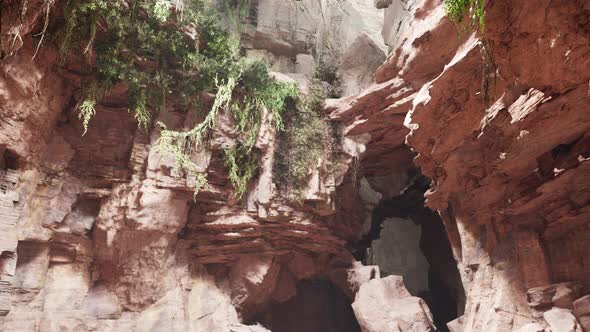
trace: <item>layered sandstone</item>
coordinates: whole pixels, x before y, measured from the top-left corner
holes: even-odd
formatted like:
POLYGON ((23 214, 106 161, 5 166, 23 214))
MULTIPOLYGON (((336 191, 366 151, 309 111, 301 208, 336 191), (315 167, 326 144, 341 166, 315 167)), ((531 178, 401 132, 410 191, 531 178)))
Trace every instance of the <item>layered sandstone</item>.
MULTIPOLYGON (((326 114, 343 125, 342 147, 332 172, 321 161, 312 169, 303 204, 284 200, 272 180, 276 132, 266 123, 255 144, 262 156, 258 175, 241 201, 233 197, 219 150, 235 143, 234 120, 228 113, 221 114, 209 144, 192 155, 211 185, 193 198, 191 179, 174 167, 174 159, 158 153, 153 146, 159 136, 159 128, 140 129, 127 108, 124 87, 118 87, 99 107, 86 135, 76 112, 80 76, 75 62, 59 67, 54 45, 45 45, 37 53, 32 31, 41 27, 48 2, 30 0, 26 18, 11 31, 3 29, 14 22, 15 1, 4 2, 0 88, 0 327, 6 331, 267 331, 253 322, 273 323, 273 317, 263 317, 273 305, 302 301, 296 295, 303 280, 327 280, 349 299, 362 331, 430 331, 435 321, 423 300, 408 292, 398 276, 380 277, 379 268, 355 262, 350 250, 374 231, 374 209, 399 198, 423 202, 414 196, 417 168, 432 181, 425 202, 441 216, 463 282, 457 286, 445 267, 428 262, 418 251, 443 251, 435 240, 423 249, 416 242, 427 229, 411 223, 415 215, 390 217, 400 223, 377 229, 377 234, 390 237, 359 246, 377 251, 399 245, 393 258, 378 264, 389 270, 416 277, 405 284, 414 293, 428 289, 425 268, 440 272, 447 287, 459 294, 465 289, 464 315, 448 324, 451 331, 578 331, 589 329, 590 221, 590 5, 584 0, 557 1, 495 0, 486 2, 486 33, 462 33, 446 18, 441 0, 375 1, 381 12, 365 1, 258 1, 243 36, 246 54, 268 60, 279 77, 304 84, 322 53, 337 58, 345 84, 345 98, 327 101, 326 114)), ((175 129, 189 129, 200 119, 167 107, 156 119, 175 129)))
MULTIPOLYGON (((311 172, 309 187, 302 203, 288 201, 280 196, 273 179, 273 161, 276 143, 274 127, 266 120, 255 145, 262 156, 258 175, 242 200, 234 198, 221 157, 221 149, 235 144, 235 121, 228 111, 220 115, 210 141, 192 155, 200 170, 207 174, 209 186, 193 198, 192 178, 175 167, 173 158, 158 153, 154 146, 161 130, 156 126, 147 130, 139 128, 132 114, 127 111, 125 87, 118 85, 100 105, 86 133, 75 109, 79 98, 81 74, 77 69, 76 56, 63 66, 59 66, 55 44, 44 44, 37 53, 32 31, 42 26, 47 8, 57 12, 61 3, 29 1, 25 21, 5 20, 18 15, 19 4, 3 8, 3 57, 1 64, 0 115, 0 329, 6 331, 267 331, 264 327, 240 323, 253 320, 260 310, 271 303, 284 303, 296 294, 298 283, 305 278, 331 280, 352 298, 359 285, 373 277, 375 268, 361 266, 345 248, 346 242, 359 237, 364 219, 351 217, 343 223, 335 217, 341 203, 334 191, 345 181, 348 165, 364 148, 361 141, 346 140, 334 172, 327 172, 322 160, 311 172), (16 24, 18 36, 14 45, 4 32, 10 24, 16 24)), ((350 28, 341 36, 324 37, 320 31, 309 31, 285 41, 288 32, 314 28, 319 19, 314 8, 315 2, 310 1, 281 9, 288 14, 275 17, 270 13, 275 3, 258 3, 258 17, 248 29, 254 29, 253 44, 244 44, 249 53, 262 53, 275 60, 274 68, 304 81, 311 69, 301 64, 296 71, 296 59, 312 58, 312 48, 297 42, 314 37, 321 43, 345 52, 360 35, 363 43, 375 44, 365 33, 370 30, 366 25, 350 28), (293 53, 285 54, 275 45, 293 43, 293 53), (307 17, 305 25, 293 26, 295 14, 307 17), (275 23, 288 31, 268 29, 275 23)), ((176 130, 191 128, 200 119, 195 115, 176 111, 172 104, 155 118, 176 130)), ((360 6, 378 17, 379 12, 371 6, 360 6)), ((342 13, 330 7, 333 16, 342 19, 342 13)), ((322 23, 324 28, 333 23, 336 18, 322 23)), ((366 74, 357 81, 367 83, 366 74)), ((381 20, 368 20, 373 25, 381 20)))
POLYGON ((590 95, 589 91, 590 7, 585 1, 487 1, 485 33, 473 35, 457 33, 453 24, 444 17, 443 7, 437 1, 394 1, 386 10, 384 36, 392 51, 386 62, 375 74, 376 83, 359 96, 333 102, 329 109, 333 117, 345 123, 349 133, 356 135, 371 134, 362 162, 367 172, 377 175, 397 166, 406 144, 415 154, 414 163, 433 181, 426 195, 428 206, 438 211, 443 219, 461 273, 467 296, 462 331, 512 331, 534 321, 555 331, 578 331, 574 315, 569 314, 572 328, 555 326, 555 321, 570 319, 554 311, 542 313, 559 303, 552 303, 540 311, 527 305, 527 289, 562 282, 578 282, 583 284, 583 293, 588 292, 589 210, 589 165, 590 95))

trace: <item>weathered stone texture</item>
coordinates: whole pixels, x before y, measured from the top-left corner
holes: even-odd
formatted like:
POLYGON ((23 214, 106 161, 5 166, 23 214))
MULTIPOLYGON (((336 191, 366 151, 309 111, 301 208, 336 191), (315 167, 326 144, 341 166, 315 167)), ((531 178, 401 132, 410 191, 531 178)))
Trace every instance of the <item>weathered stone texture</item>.
MULTIPOLYGON (((176 168, 172 157, 159 154, 153 146, 161 133, 157 125, 148 130, 138 127, 133 115, 128 112, 125 86, 116 86, 98 108, 86 132, 75 109, 81 81, 75 63, 57 66, 57 53, 52 44, 44 45, 33 60, 36 45, 30 33, 39 23, 45 12, 42 1, 31 1, 16 44, 0 59, 0 281, 0 331, 266 331, 264 327, 240 324, 273 300, 283 302, 295 295, 297 281, 307 278, 329 278, 331 271, 363 270, 345 248, 346 241, 359 237, 367 211, 342 223, 335 217, 338 204, 335 188, 343 183, 351 162, 363 148, 363 140, 348 140, 334 173, 326 174, 322 163, 311 178, 303 206, 282 200, 272 180, 276 133, 267 113, 256 144, 262 156, 259 174, 243 200, 235 200, 219 151, 236 143, 235 121, 230 112, 221 112, 207 146, 197 149, 192 157, 211 185, 194 198, 191 179, 176 168)), ((383 59, 377 27, 381 25, 380 13, 370 5, 347 1, 343 9, 325 3, 319 12, 315 0, 288 6, 271 1, 259 1, 258 15, 249 28, 255 30, 251 44, 245 39, 247 53, 271 58, 275 70, 286 72, 302 81, 313 72, 316 42, 333 50, 337 56, 354 45, 373 45, 380 53, 370 65, 374 70, 383 59), (369 15, 361 23, 349 24, 353 18, 342 9, 369 15), (318 25, 320 12, 329 13, 329 20, 318 25), (325 35, 327 27, 338 34, 325 35)), ((177 130, 190 128, 203 119, 168 107, 156 119, 177 130)), ((352 273, 355 277, 340 286, 352 295, 369 277, 365 273, 352 273)), ((350 67, 355 92, 368 83, 371 73, 350 67)), ((3 9, 3 28, 11 11, 3 9)), ((212 103, 212 95, 203 94, 204 103, 212 103)), ((8 32, 2 29, 2 48, 8 32)), ((355 50, 348 58, 359 61, 355 50)), ((48 2, 52 10, 61 4, 48 2)))
MULTIPOLYGON (((29 1, 29 12, 15 31, 3 29, 0 71, 0 329, 4 331, 266 331, 263 327, 242 325, 268 303, 289 301, 296 293, 299 280, 319 278, 329 280, 354 301, 353 308, 363 331, 433 331, 433 318, 421 298, 411 297, 399 277, 379 278, 379 268, 358 264, 347 249, 371 228, 371 212, 381 200, 400 195, 411 184, 416 165, 432 182, 426 196, 428 206, 441 214, 466 293, 464 315, 447 326, 454 331, 579 331, 590 329, 588 294, 590 287, 590 98, 590 6, 585 0, 499 0, 486 2, 485 43, 479 34, 461 34, 445 16, 442 0, 341 1, 295 1, 261 0, 243 35, 246 55, 269 60, 277 78, 303 84, 321 56, 335 57, 345 82, 345 98, 326 101, 326 115, 343 126, 342 152, 329 173, 322 161, 312 172, 303 205, 286 202, 272 183, 276 133, 266 121, 255 144, 262 157, 258 174, 242 201, 234 198, 219 151, 236 143, 235 121, 229 112, 221 112, 208 146, 197 149, 192 156, 211 184, 193 199, 190 177, 175 168, 173 159, 153 149, 161 129, 140 130, 125 102, 125 87, 117 86, 98 110, 85 137, 75 109, 80 76, 56 66, 57 53, 53 46, 42 47, 34 61, 35 44, 31 34, 43 16, 43 1, 29 1)), ((167 106, 156 119, 175 129, 187 129, 202 119, 167 106)), ((411 290, 419 290, 426 281, 419 275, 411 290)), ((3 26, 15 21, 3 10, 3 26)), ((203 94, 204 103, 211 103, 211 95, 203 94)))
POLYGON ((383 35, 391 51, 385 63, 376 71, 374 84, 356 96, 330 102, 326 107, 332 118, 343 123, 349 135, 371 135, 361 162, 365 174, 380 176, 385 173, 397 171, 403 163, 406 144, 415 152, 415 164, 433 181, 426 195, 427 204, 442 215, 461 273, 467 296, 462 331, 512 331, 536 321, 545 329, 547 322, 527 304, 526 290, 562 282, 577 282, 583 284, 585 290, 563 289, 550 296, 547 311, 553 306, 571 308, 572 301, 590 288, 588 210, 590 206, 589 168, 590 97, 587 86, 590 80, 589 57, 582 55, 590 52, 589 7, 585 1, 486 1, 485 45, 477 35, 460 34, 444 14, 443 3, 435 1, 395 1, 379 5, 386 7, 383 35))
POLYGON ((423 300, 417 297, 412 297, 405 287, 402 278, 397 276, 390 276, 382 279, 374 279, 366 283, 361 286, 352 305, 360 325, 363 332, 381 332, 392 331, 407 332, 422 331, 426 332, 431 331, 435 331, 431 313, 423 300))

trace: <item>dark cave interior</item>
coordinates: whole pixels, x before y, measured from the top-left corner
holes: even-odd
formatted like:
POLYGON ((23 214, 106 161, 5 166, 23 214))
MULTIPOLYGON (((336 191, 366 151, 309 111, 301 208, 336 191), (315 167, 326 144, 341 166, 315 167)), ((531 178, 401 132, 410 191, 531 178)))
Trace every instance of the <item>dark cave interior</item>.
POLYGON ((366 265, 379 265, 382 277, 389 275, 403 275, 407 287, 412 295, 423 298, 428 305, 433 315, 435 324, 439 331, 448 331, 446 323, 462 315, 465 304, 465 295, 460 276, 443 223, 439 216, 424 205, 424 194, 429 186, 429 180, 421 175, 399 196, 383 200, 373 211, 371 230, 357 245, 354 251, 356 258, 361 260, 366 265))
POLYGON ((303 280, 298 283, 296 296, 282 303, 275 302, 270 304, 254 318, 254 322, 258 323, 275 332, 361 332, 351 306, 352 301, 337 287, 328 281, 320 279, 313 280, 303 280))
POLYGON ((19 168, 18 162, 19 163, 18 157, 15 153, 10 150, 0 146, 0 153, 2 156, 2 158, 0 158, 0 170, 10 169, 15 170, 19 168))
MULTIPOLYGON (((449 331, 446 324, 463 314, 465 303, 465 293, 443 222, 438 215, 424 205, 424 194, 429 186, 429 179, 419 175, 412 184, 399 196, 382 200, 373 211, 371 229, 363 239, 351 247, 355 258, 362 261, 365 265, 378 265, 381 271, 381 277, 392 275, 403 275, 406 286, 412 295, 420 297, 427 303, 432 313, 438 331, 449 331)), ((297 286, 297 294, 287 301, 282 303, 274 302, 263 308, 254 318, 251 323, 258 323, 276 332, 354 332, 361 331, 351 306, 352 301, 337 287, 325 280, 301 280, 297 286)))

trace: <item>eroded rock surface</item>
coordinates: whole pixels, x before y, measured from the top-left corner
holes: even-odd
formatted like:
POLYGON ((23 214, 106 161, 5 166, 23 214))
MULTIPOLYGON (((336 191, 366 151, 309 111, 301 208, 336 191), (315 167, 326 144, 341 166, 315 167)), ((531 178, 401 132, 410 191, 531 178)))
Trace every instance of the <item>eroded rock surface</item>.
MULTIPOLYGON (((266 120, 255 145, 262 155, 259 173, 242 201, 233 198, 219 151, 235 143, 234 120, 229 113, 220 114, 208 146, 197 149, 192 156, 211 184, 193 199, 190 177, 174 167, 174 159, 155 150, 160 128, 143 130, 127 111, 125 87, 117 87, 98 108, 86 135, 74 107, 79 96, 80 73, 57 66, 57 50, 50 44, 37 51, 33 35, 45 16, 44 1, 29 1, 27 15, 11 30, 1 30, 0 94, 0 330, 9 331, 266 331, 255 321, 270 305, 295 299, 299 283, 312 279, 330 280, 350 300, 362 331, 432 331, 435 322, 423 300, 409 293, 396 275, 380 278, 380 268, 356 263, 349 249, 371 230, 371 214, 379 203, 404 194, 420 172, 432 180, 426 196, 428 206, 440 214, 460 273, 466 302, 457 319, 447 324, 451 331, 579 331, 590 329, 589 291, 590 213, 590 4, 583 0, 555 1, 499 0, 486 2, 485 44, 480 34, 457 33, 456 26, 446 18, 441 0, 339 1, 258 1, 256 15, 250 15, 243 36, 246 55, 268 60, 280 78, 304 84, 323 54, 336 58, 344 81, 344 98, 326 101, 326 115, 343 126, 341 151, 333 172, 315 168, 302 204, 293 204, 281 198, 272 179, 276 133, 266 120)), ((168 106, 156 118, 172 129, 190 129, 199 119, 168 106)), ((2 28, 15 22, 14 10, 3 10, 2 28)), ((415 289, 422 290, 427 278, 422 270, 415 289)), ((426 269, 427 264, 396 264, 426 269)))
MULTIPOLYGON (((41 26, 48 9, 62 8, 59 2, 28 1, 27 16, 16 22, 21 7, 16 2, 2 3, 2 49, 0 93, 0 331, 267 331, 252 320, 269 303, 284 303, 295 296, 300 280, 323 278, 352 298, 361 284, 375 277, 372 267, 364 267, 346 250, 346 243, 360 237, 368 210, 342 221, 335 217, 343 204, 335 189, 344 184, 351 161, 364 149, 363 140, 346 140, 334 172, 327 174, 319 164, 305 193, 303 203, 294 203, 281 198, 272 177, 277 135, 267 113, 255 145, 262 155, 258 175, 242 200, 235 199, 219 152, 236 143, 235 121, 229 112, 221 113, 207 146, 198 147, 192 158, 209 179, 209 187, 194 198, 191 178, 176 168, 173 157, 159 154, 154 145, 160 134, 160 127, 138 128, 136 119, 128 111, 125 87, 118 86, 99 104, 86 132, 76 112, 81 76, 76 63, 59 65, 56 46, 48 42, 36 54, 36 41, 31 32, 41 26), (5 30, 11 23, 20 30, 5 30)), ((303 1, 291 4, 262 0, 255 5, 259 16, 249 21, 244 46, 246 54, 269 59, 274 69, 303 82, 312 74, 319 52, 318 45, 331 48, 336 59, 346 52, 349 63, 351 94, 370 83, 371 72, 384 60, 383 46, 378 33, 382 15, 373 5, 347 1, 341 9, 328 2, 303 1), (365 71, 354 65, 366 50, 362 45, 371 45, 378 52, 365 71), (363 24, 349 24, 355 20, 346 10, 365 17, 363 24)), ((172 100, 169 106, 159 113, 157 120, 176 130, 189 129, 203 119, 174 109, 172 100)), ((203 95, 204 103, 211 103, 211 96, 203 95)), ((352 191, 356 185, 347 180, 352 191)))
POLYGON ((395 1, 378 3, 385 8, 384 38, 391 51, 385 63, 376 72, 374 84, 357 96, 333 101, 327 107, 333 118, 345 124, 347 133, 354 135, 371 135, 362 158, 362 167, 366 175, 380 177, 386 172, 398 172, 408 145, 416 155, 414 162, 432 182, 426 196, 428 205, 442 216, 460 270, 467 297, 462 331, 513 331, 534 321, 545 328, 547 323, 536 310, 527 305, 527 290, 563 282, 577 282, 584 285, 580 295, 574 289, 563 289, 552 295, 546 311, 553 306, 570 307, 573 299, 588 292, 588 248, 589 170, 588 166, 590 121, 588 85, 590 74, 586 53, 590 50, 589 7, 586 1, 490 1, 486 3, 485 45, 478 34, 457 34, 452 22, 445 18, 442 3, 435 1, 395 1))
POLYGON ((404 286, 403 279, 398 276, 389 276, 382 279, 374 279, 366 283, 361 286, 352 305, 363 332, 374 332, 397 331, 401 332, 426 331, 435 331, 432 316, 428 308, 422 299, 411 296, 404 286))

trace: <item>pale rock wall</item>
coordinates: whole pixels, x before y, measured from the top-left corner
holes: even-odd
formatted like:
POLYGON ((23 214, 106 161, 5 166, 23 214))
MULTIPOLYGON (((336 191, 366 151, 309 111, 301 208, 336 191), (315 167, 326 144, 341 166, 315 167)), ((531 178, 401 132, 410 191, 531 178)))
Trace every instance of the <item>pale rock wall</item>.
POLYGON ((362 285, 355 298, 355 302, 352 305, 354 311, 363 332, 408 331, 421 331, 425 332, 436 331, 430 311, 422 299, 411 296, 407 289, 405 288, 403 279, 398 276, 389 276, 381 279, 374 279, 362 285))
POLYGON ((383 13, 375 8, 370 1, 356 0, 337 1, 333 0, 309 0, 297 1, 259 0, 253 5, 255 14, 250 16, 251 24, 245 28, 243 35, 248 56, 265 59, 271 63, 273 70, 286 73, 298 82, 304 83, 313 71, 313 67, 322 59, 341 63, 339 70, 344 80, 344 95, 356 94, 371 83, 373 73, 384 60, 386 47, 380 34, 383 21, 383 13))
POLYGON ((411 219, 395 218, 388 218, 383 221, 383 227, 379 235, 379 239, 372 242, 367 254, 368 260, 371 264, 378 265, 383 276, 389 275, 404 276, 405 287, 413 294, 418 294, 429 290, 428 279, 429 263, 419 247, 422 232, 421 226, 415 223, 411 219))

